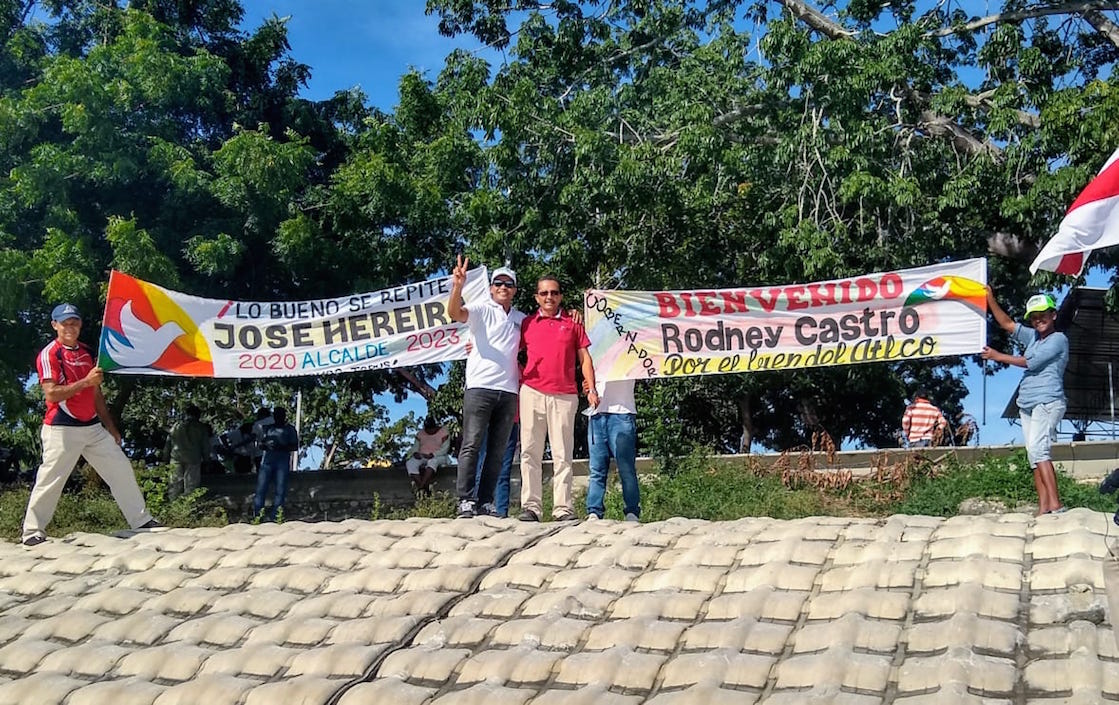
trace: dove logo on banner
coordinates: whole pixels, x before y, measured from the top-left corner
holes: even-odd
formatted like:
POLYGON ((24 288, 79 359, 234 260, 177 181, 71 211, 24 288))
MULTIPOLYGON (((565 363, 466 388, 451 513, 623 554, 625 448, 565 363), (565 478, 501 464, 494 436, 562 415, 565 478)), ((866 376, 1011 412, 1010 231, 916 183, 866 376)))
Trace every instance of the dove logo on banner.
POLYGON ((910 293, 905 302, 905 306, 911 306, 939 301, 958 301, 970 307, 978 313, 986 314, 986 289, 983 283, 960 276, 946 275, 931 279, 918 287, 910 293))
POLYGON ((209 347, 192 318, 159 287, 114 271, 110 280, 110 297, 106 305, 100 348, 101 365, 107 370, 126 368, 145 368, 199 376, 213 376, 213 367, 209 347))
POLYGON ((175 339, 185 332, 174 320, 163 324, 157 329, 136 317, 132 309, 132 301, 127 301, 120 311, 120 326, 118 331, 110 330, 111 334, 106 341, 106 347, 111 359, 122 366, 129 367, 146 367, 153 366, 175 339))

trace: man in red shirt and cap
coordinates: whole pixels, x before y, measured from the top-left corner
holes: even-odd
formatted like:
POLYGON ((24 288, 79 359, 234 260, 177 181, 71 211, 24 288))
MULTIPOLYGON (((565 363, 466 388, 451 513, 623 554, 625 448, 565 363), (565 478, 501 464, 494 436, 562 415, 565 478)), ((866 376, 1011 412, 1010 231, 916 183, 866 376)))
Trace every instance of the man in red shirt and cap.
POLYGON ((78 340, 82 325, 80 313, 72 304, 65 303, 54 307, 51 324, 57 337, 38 354, 37 369, 47 408, 41 432, 43 457, 29 501, 22 531, 22 542, 29 547, 46 541, 45 530, 53 515, 63 489, 79 457, 84 457, 107 484, 130 526, 135 529, 160 527, 147 510, 131 464, 120 447, 121 437, 112 420, 100 388, 104 371, 95 365, 92 351, 78 340))

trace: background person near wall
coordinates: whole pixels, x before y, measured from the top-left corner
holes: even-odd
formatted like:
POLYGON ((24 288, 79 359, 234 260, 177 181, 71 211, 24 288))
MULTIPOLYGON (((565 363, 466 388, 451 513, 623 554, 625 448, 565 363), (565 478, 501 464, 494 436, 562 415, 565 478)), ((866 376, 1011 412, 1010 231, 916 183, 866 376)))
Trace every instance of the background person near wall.
POLYGON ((203 463, 210 459, 212 447, 211 434, 208 426, 201 421, 201 411, 195 404, 187 407, 185 417, 172 426, 164 450, 164 462, 171 462, 171 476, 167 493, 168 499, 174 499, 185 494, 189 494, 200 486, 203 463))

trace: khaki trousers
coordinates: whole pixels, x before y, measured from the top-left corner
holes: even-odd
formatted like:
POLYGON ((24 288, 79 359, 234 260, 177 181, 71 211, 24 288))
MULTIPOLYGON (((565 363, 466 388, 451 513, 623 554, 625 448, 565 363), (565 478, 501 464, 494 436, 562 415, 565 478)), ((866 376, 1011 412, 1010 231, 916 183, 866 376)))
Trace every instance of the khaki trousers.
POLYGON ((101 424, 79 427, 55 426, 44 424, 41 431, 43 450, 43 461, 38 470, 34 487, 31 493, 23 527, 22 539, 46 535, 45 530, 55 512, 61 493, 79 457, 84 457, 106 483, 130 527, 137 528, 153 518, 147 510, 131 464, 111 435, 101 424))
POLYGON ((542 464, 546 437, 550 441, 553 467, 553 516, 573 513, 572 494, 574 435, 575 417, 578 407, 578 394, 548 394, 540 392, 526 385, 521 385, 519 399, 521 431, 521 504, 523 509, 531 510, 540 515, 542 511, 542 464))

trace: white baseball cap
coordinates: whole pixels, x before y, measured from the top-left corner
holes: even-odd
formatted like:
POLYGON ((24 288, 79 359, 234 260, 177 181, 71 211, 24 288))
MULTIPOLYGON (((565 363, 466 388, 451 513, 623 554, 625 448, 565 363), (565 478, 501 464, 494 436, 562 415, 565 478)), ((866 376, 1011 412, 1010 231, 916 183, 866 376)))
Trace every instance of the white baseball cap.
POLYGON ((510 267, 498 267, 491 275, 490 283, 492 284, 496 281, 498 277, 504 276, 511 280, 515 284, 517 284, 517 278, 515 273, 510 267))

